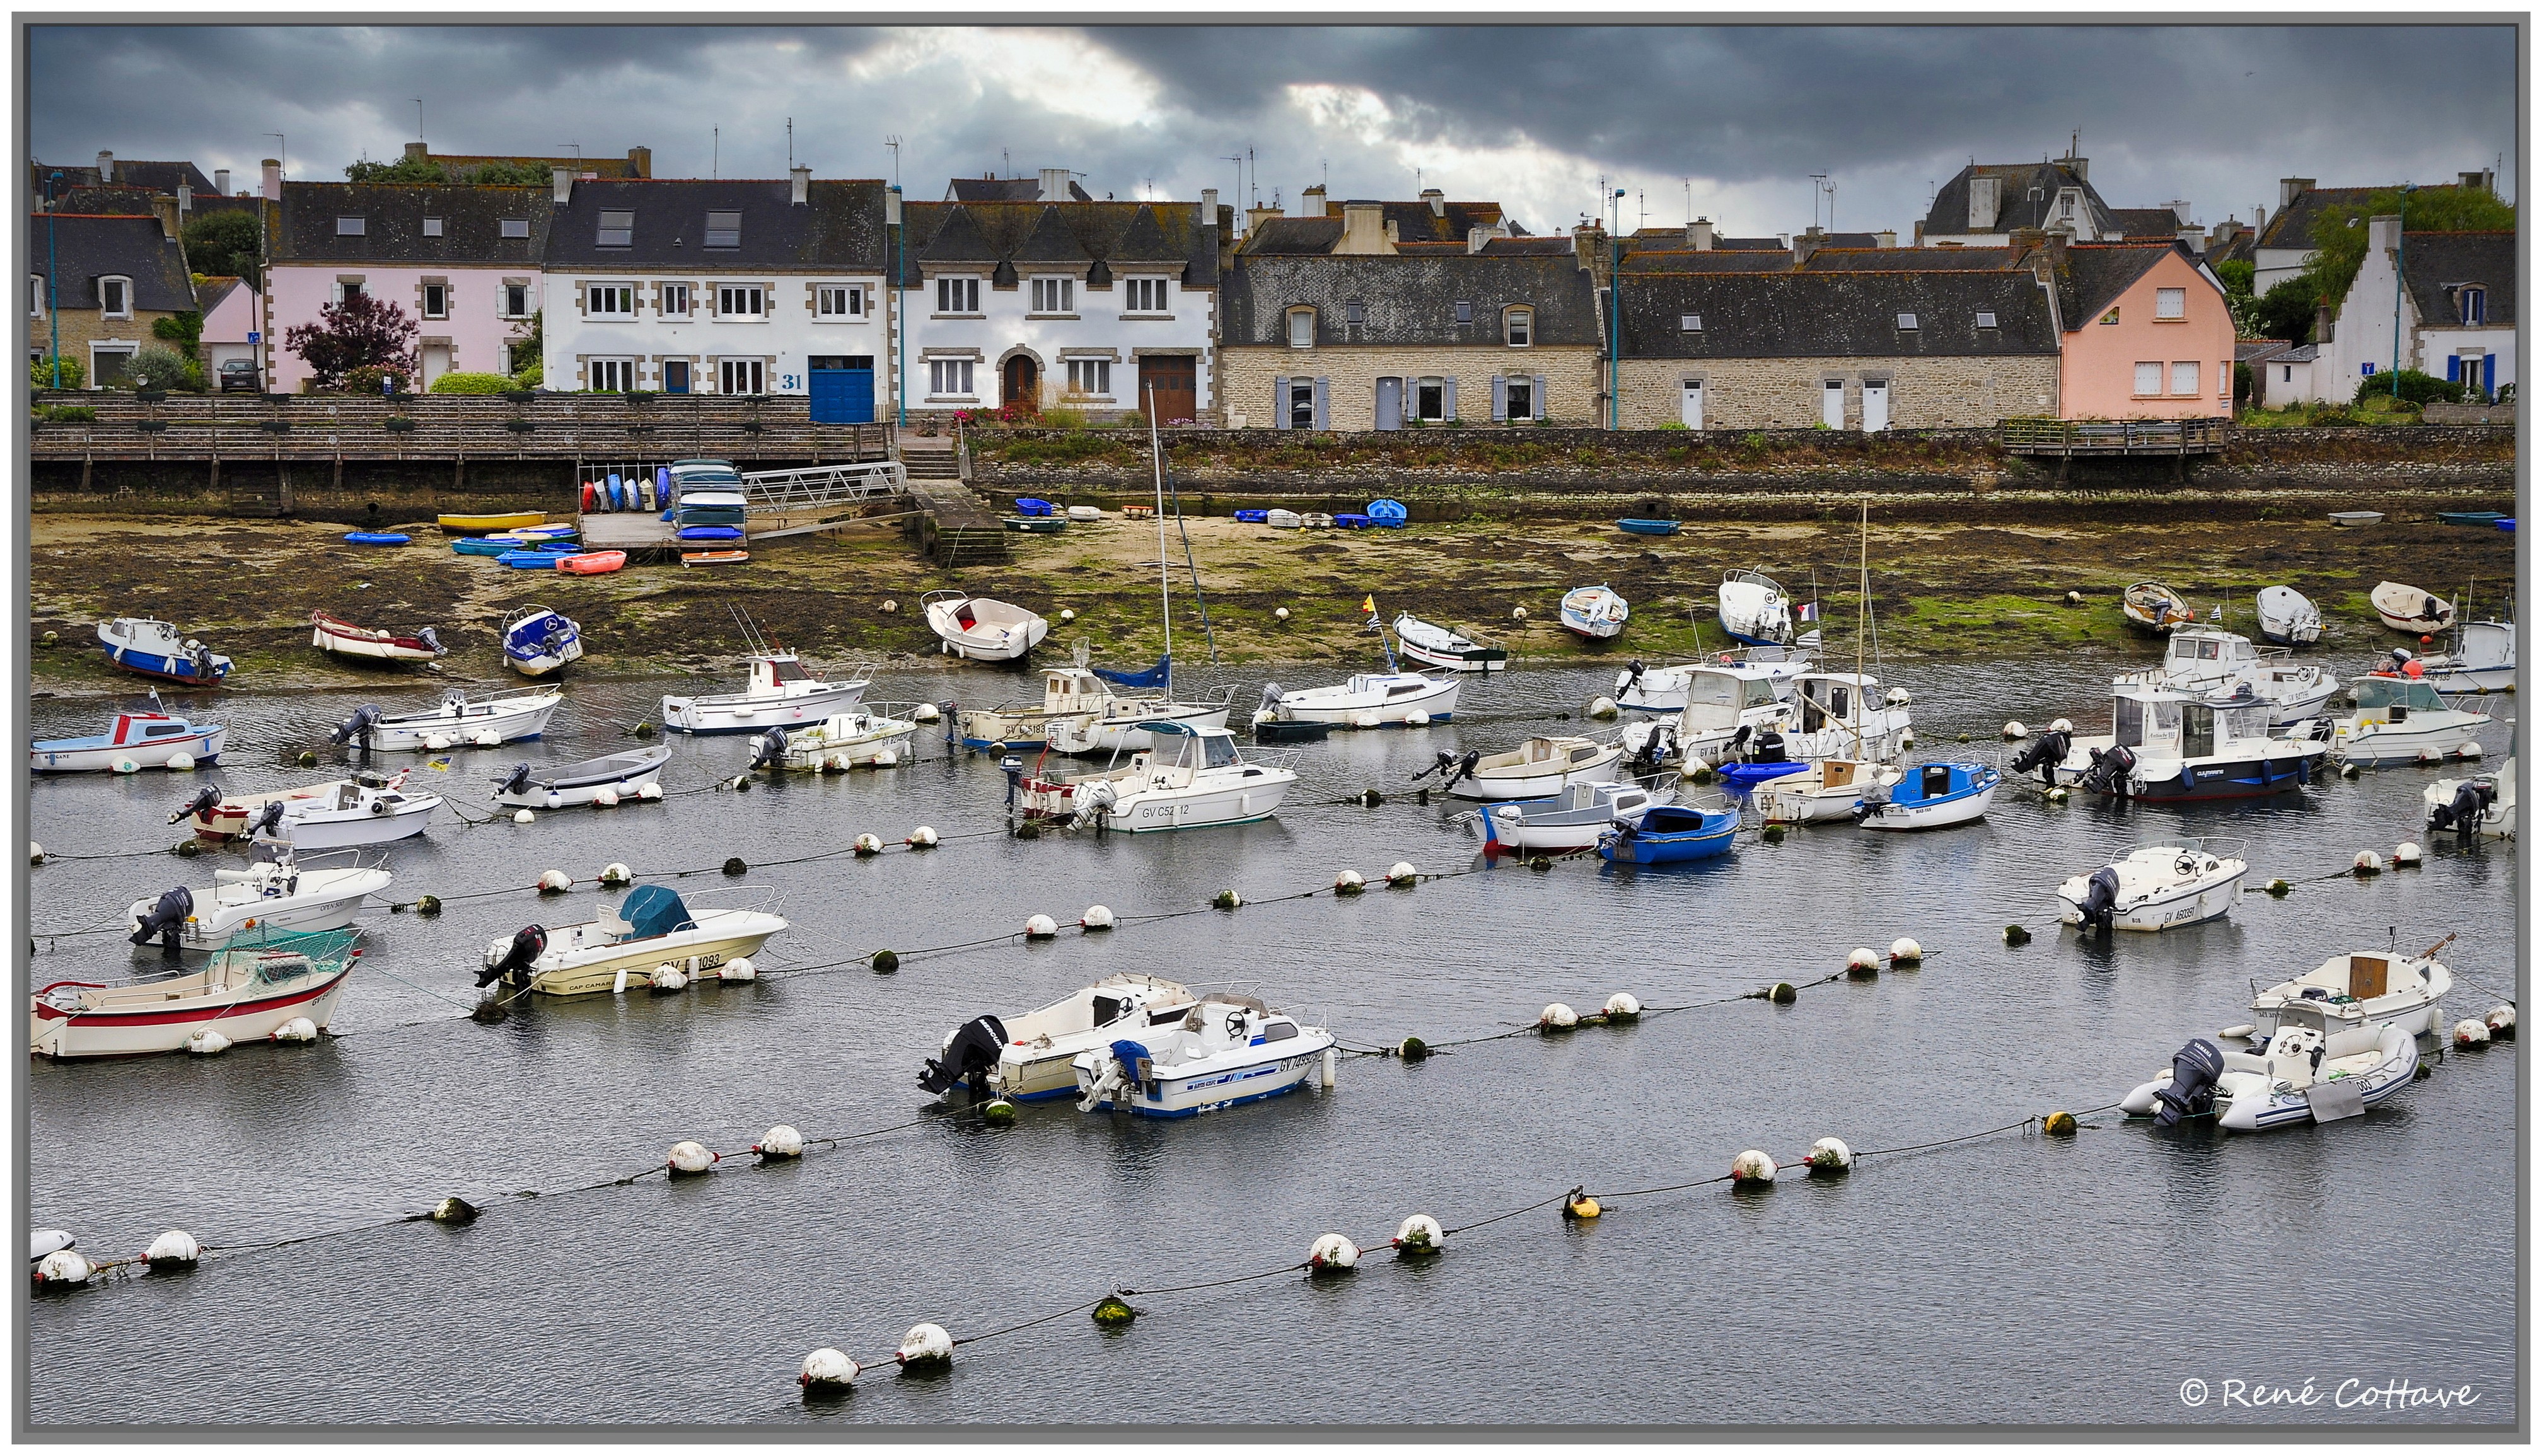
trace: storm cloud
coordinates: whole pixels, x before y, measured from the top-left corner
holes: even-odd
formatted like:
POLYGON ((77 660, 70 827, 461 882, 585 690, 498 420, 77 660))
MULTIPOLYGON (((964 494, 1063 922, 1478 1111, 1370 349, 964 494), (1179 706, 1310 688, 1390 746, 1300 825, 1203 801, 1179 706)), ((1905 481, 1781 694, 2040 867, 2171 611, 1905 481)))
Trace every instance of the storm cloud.
POLYGON ((2217 26, 1154 27, 941 28, 467 26, 35 27, 31 36, 33 147, 46 163, 85 163, 99 151, 231 168, 246 186, 260 159, 283 151, 294 179, 339 179, 347 161, 395 156, 420 132, 438 152, 610 157, 649 145, 657 175, 779 176, 791 155, 825 177, 889 177, 895 161, 913 197, 941 196, 948 177, 1070 167, 1093 195, 1236 198, 1237 155, 1261 202, 1326 181, 1334 195, 1410 196, 1421 184, 1505 203, 1533 230, 1561 229, 1600 207, 1601 183, 1624 189, 1623 222, 1678 225, 1691 209, 1740 234, 1791 232, 1830 217, 1846 230, 1912 229, 1934 186, 1966 163, 2060 156, 2077 131, 2096 186, 2120 207, 2187 200, 2203 222, 2276 203, 2278 177, 2311 176, 2330 185, 2450 180, 2459 170, 2515 165, 2514 33, 2509 27, 2217 26))

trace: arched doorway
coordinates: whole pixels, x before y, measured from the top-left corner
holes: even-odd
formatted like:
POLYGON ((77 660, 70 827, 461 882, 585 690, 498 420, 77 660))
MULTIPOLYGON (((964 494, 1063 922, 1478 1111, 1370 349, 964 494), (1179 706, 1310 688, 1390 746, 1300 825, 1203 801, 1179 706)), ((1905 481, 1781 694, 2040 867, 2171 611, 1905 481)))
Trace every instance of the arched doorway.
POLYGON ((1002 401, 1008 403, 1021 401, 1028 407, 1038 407, 1038 371, 1036 361, 1028 354, 1017 354, 1005 362, 1002 372, 1002 401))

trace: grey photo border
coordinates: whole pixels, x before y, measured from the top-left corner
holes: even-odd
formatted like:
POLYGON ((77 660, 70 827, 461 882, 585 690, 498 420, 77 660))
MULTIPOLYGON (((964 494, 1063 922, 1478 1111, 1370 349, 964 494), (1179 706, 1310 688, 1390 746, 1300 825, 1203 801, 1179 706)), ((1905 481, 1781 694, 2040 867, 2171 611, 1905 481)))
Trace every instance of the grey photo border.
MULTIPOLYGON (((1096 1440, 1537 1442, 1560 1440, 1820 1442, 1837 1441, 2198 1440, 2466 1443, 2531 1440, 2531 1125, 2522 1117, 2532 1070, 2531 1037, 2513 1044, 2519 1115, 2513 1139, 2519 1256, 2515 1266, 2517 1406, 2513 1424, 2416 1425, 2296 1423, 2260 1425, 2199 1423, 1933 1425, 1882 1422, 1812 1424, 1197 1424, 1172 1426, 1028 1423, 839 1426, 537 1423, 168 1424, 36 1424, 32 1420, 31 1284, 20 1283, 14 1297, 12 1435, 17 1442, 457 1440, 977 1442, 1022 1436, 1050 1441, 1096 1440)), ((1419 11, 1351 16, 1244 13, 1198 21, 1165 15, 1049 12, 738 13, 700 23, 665 12, 518 14, 252 13, 206 17, 167 13, 14 15, 15 156, 32 160, 31 34, 39 27, 579 27, 642 25, 669 28, 1069 25, 1088 27, 1287 28, 1588 26, 1835 29, 1876 26, 2176 29, 2194 28, 2511 27, 2515 33, 2517 205, 2531 196, 2530 13, 2438 11, 2404 17, 2258 12, 2188 14, 1915 12, 1803 15, 1585 12, 1547 21, 1419 11)), ((10 427, 19 485, 12 503, 10 637, 0 661, 16 661, 11 731, 21 738, 31 718, 31 431, 13 412, 10 427)), ((32 1233, 30 1064, 13 1067, 13 1230, 22 1248, 32 1233)), ((2533 948, 2530 855, 2519 849, 2515 873, 2517 1004, 2524 1000, 2533 948)), ((23 987, 31 971, 31 864, 12 855, 16 913, 11 958, 23 987)), ((2531 433, 2519 400, 2515 472, 2519 520, 2532 518, 2531 433)), ((32 841, 31 802, 22 779, 13 779, 9 795, 17 844, 32 841)), ((2515 551, 2518 609, 2529 606, 2533 534, 2519 529, 2515 551)), ((24 167, 17 175, 16 246, 27 256, 33 232, 24 167)), ((2530 236, 2519 238, 2519 297, 2530 296, 2530 236)), ((2518 325, 2516 378, 2529 378, 2532 340, 2518 325)), ((2521 758, 2518 794, 2529 798, 2536 768, 2521 758)), ((2532 677, 2518 666, 2517 701, 2531 701, 2532 677)), ((32 343, 30 321, 17 317, 20 358, 32 343)))

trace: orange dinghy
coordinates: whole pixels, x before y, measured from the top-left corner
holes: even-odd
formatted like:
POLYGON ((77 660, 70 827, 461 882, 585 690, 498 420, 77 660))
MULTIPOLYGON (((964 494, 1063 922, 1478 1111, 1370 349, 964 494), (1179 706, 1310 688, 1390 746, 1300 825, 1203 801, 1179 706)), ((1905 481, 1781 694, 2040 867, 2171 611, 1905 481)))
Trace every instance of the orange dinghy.
POLYGON ((613 549, 560 557, 554 566, 557 571, 574 574, 604 574, 617 571, 625 565, 627 557, 623 550, 613 549))
POLYGON ((750 558, 748 551, 737 549, 687 551, 680 554, 684 567, 693 566, 728 564, 747 562, 750 558))

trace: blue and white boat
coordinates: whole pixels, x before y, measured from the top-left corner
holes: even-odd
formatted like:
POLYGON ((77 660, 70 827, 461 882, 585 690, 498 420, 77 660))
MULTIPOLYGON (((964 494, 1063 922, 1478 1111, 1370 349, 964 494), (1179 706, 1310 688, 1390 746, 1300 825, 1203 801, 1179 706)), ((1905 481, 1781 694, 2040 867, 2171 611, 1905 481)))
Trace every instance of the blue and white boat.
POLYGON ((1476 815, 1485 837, 1485 854, 1576 851, 1596 846, 1602 835, 1619 825, 1638 825, 1659 799, 1639 784, 1628 782, 1571 783, 1553 797, 1486 804, 1476 815))
POLYGON ((1335 1043, 1327 1029, 1307 1026, 1249 996, 1219 993, 1206 996, 1170 1028, 1152 1028, 1135 1040, 1124 1038, 1079 1055, 1071 1063, 1081 1095, 1080 1111, 1125 1111, 1143 1117, 1185 1118, 1281 1095, 1300 1087, 1322 1061, 1328 1066, 1335 1043))
POLYGON ((1747 568, 1726 575, 1718 591, 1718 619, 1723 628, 1733 639, 1750 646, 1782 646, 1794 642, 1794 621, 1790 595, 1779 583, 1759 569, 1747 568))
POLYGON ((1600 837, 1597 849, 1601 857, 1610 862, 1652 865, 1682 862, 1715 857, 1729 852, 1741 816, 1716 798, 1710 806, 1663 805, 1650 807, 1636 824, 1618 824, 1600 837))
POLYGON ((117 667, 143 675, 195 686, 219 686, 233 666, 231 658, 210 651, 202 642, 187 636, 169 622, 153 619, 119 618, 99 624, 98 634, 105 651, 117 667))
POLYGON ((197 766, 215 764, 222 750, 227 728, 218 724, 196 724, 159 711, 117 713, 108 731, 98 735, 34 742, 31 753, 31 768, 36 772, 104 771, 124 761, 141 767, 164 766, 178 754, 187 755, 197 766))
POLYGON ((1863 828, 1883 830, 1921 830, 1948 827, 1974 822, 1984 815, 2001 781, 1999 771, 1986 764, 1963 762, 1938 762, 1909 766, 1896 782, 1885 785, 1876 780, 1864 789, 1861 801, 1851 812, 1863 828))
POLYGON ((1629 616, 1629 606, 1621 595, 1604 584, 1574 588, 1565 594, 1559 602, 1559 619, 1564 628, 1592 641, 1610 639, 1620 634, 1629 616))
POLYGON ((508 616, 503 624, 503 649, 507 663, 515 672, 534 678, 553 673, 584 655, 577 622, 542 605, 531 604, 508 616))
POLYGON ((1811 765, 1807 760, 1776 759, 1768 761, 1725 763, 1714 766, 1716 772, 1726 781, 1741 789, 1753 789, 1756 785, 1802 771, 1811 765))

